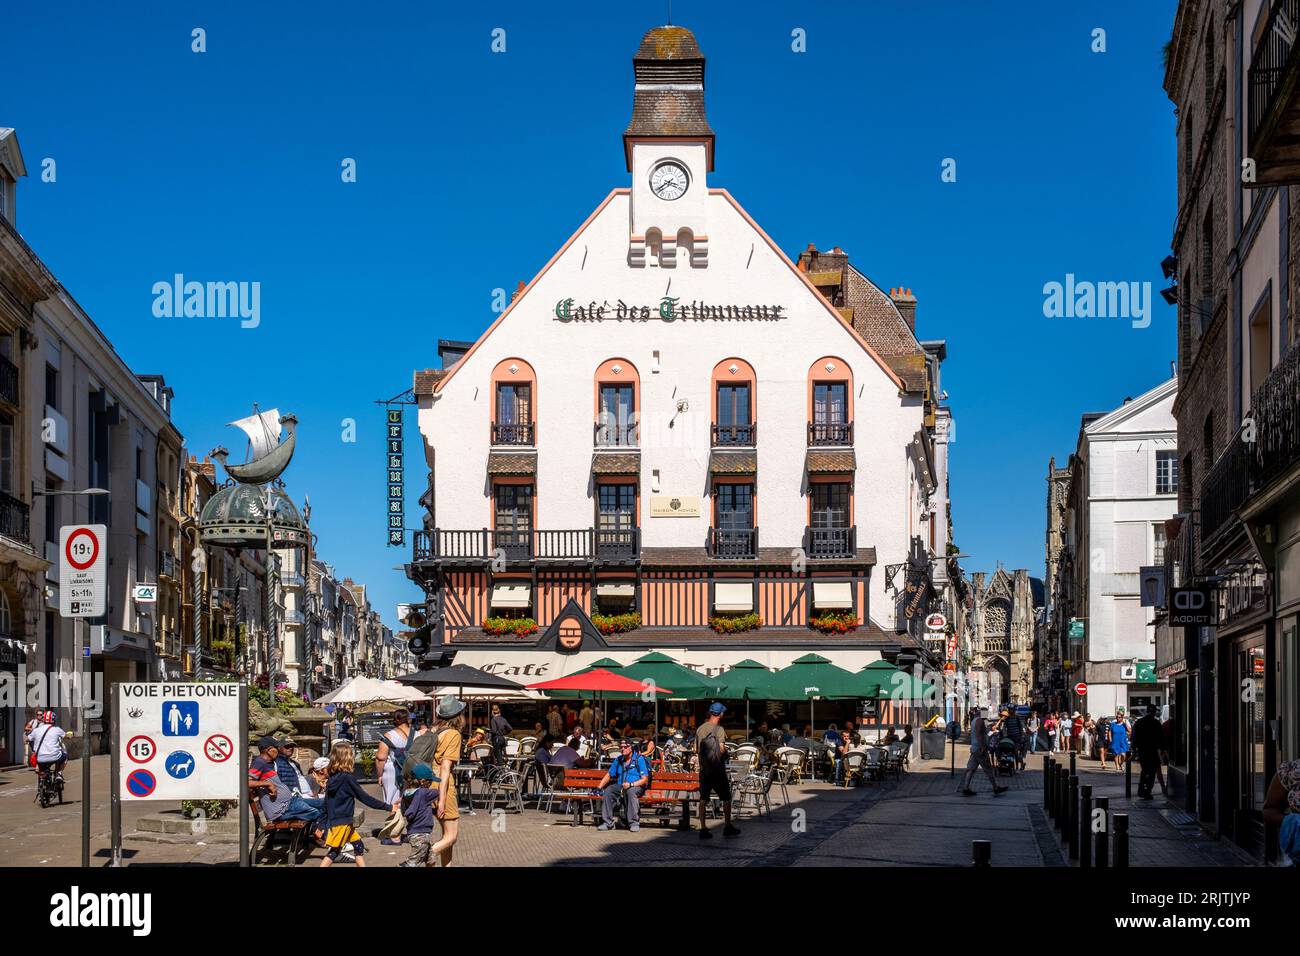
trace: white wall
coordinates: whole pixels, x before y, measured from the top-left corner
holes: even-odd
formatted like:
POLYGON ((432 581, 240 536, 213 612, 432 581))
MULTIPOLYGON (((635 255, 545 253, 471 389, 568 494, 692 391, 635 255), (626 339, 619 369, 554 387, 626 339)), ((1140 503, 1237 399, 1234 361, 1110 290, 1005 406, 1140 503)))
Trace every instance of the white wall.
POLYGON ((660 471, 660 494, 704 495, 707 489, 713 367, 733 355, 751 363, 757 375, 758 472, 756 510, 761 547, 796 548, 802 541, 808 503, 803 494, 808 409, 807 378, 812 362, 831 354, 851 366, 857 459, 855 514, 859 547, 876 546, 878 563, 872 575, 872 618, 892 627, 892 610, 884 600, 882 566, 903 560, 907 542, 907 444, 923 422, 919 400, 904 397, 854 336, 722 194, 708 198, 709 261, 707 268, 689 268, 683 256, 677 269, 628 266, 630 196, 617 193, 452 376, 434 400, 422 399, 418 426, 436 454, 436 520, 441 528, 483 528, 491 524, 486 470, 492 402, 491 373, 499 361, 516 356, 529 362, 537 373, 538 459, 536 527, 550 529, 589 527, 594 521, 589 481, 595 413, 594 372, 601 362, 618 356, 634 364, 640 373, 641 521, 644 547, 703 547, 710 522, 707 498, 698 518, 649 518, 652 472, 660 471), (553 317, 557 301, 657 304, 664 293, 717 304, 780 304, 790 316, 780 321, 560 322, 553 317), (673 417, 679 400, 689 401, 689 411, 673 417))

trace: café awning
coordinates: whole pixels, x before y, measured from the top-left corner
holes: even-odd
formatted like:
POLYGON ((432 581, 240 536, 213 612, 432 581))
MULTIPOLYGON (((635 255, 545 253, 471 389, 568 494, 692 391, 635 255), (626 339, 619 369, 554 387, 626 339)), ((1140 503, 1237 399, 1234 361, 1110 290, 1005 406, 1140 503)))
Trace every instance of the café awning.
POLYGON ((531 602, 531 586, 524 584, 498 584, 493 587, 491 598, 491 608, 517 609, 528 608, 531 602))
POLYGON ((853 605, 852 594, 852 585, 848 582, 819 582, 813 581, 813 608, 818 609, 852 609, 853 605))
POLYGON ((753 608, 753 586, 751 582, 719 582, 715 584, 714 603, 714 609, 718 611, 731 612, 751 612, 753 608))

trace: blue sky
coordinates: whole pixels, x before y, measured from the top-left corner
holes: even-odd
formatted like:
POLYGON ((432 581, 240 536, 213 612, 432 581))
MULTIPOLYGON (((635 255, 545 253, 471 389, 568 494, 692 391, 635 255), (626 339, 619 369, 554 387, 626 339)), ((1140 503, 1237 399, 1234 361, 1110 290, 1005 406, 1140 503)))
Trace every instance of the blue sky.
MULTIPOLYGON (((392 625, 395 602, 419 597, 397 570, 404 553, 384 546, 383 411, 371 403, 409 388, 413 368, 436 366, 438 338, 474 339, 491 320, 492 291, 531 278, 612 187, 627 185, 620 137, 631 111, 631 57, 644 30, 665 21, 666 3, 434 3, 46 2, 6 10, 6 94, 0 125, 17 127, 30 174, 20 187, 19 229, 137 371, 162 373, 176 390, 175 417, 192 451, 238 442, 224 425, 258 401, 301 417, 299 452, 285 479, 296 499, 309 494, 321 556, 371 589, 372 600, 392 625), (261 281, 261 326, 243 330, 235 319, 154 318, 152 285, 179 272, 198 280, 261 281), (206 29, 207 53, 191 52, 191 29, 206 29), (340 181, 343 158, 357 160, 357 182, 340 181), (57 161, 57 182, 39 181, 44 158, 57 161), (491 53, 492 29, 506 30, 506 53, 491 53), (343 419, 358 421, 356 443, 341 441, 343 419)), ((726 187, 787 252, 840 245, 876 284, 914 289, 921 337, 948 340, 944 382, 958 426, 952 461, 955 536, 974 571, 1002 564, 1042 575, 1047 457, 1067 458, 1083 412, 1110 409, 1166 379, 1175 353, 1174 311, 1156 296, 1148 329, 1117 319, 1045 319, 1042 286, 1072 273, 1084 280, 1150 282, 1157 293, 1175 214, 1173 109, 1162 90, 1161 48, 1171 29, 1176 0, 1058 4, 941 0, 927 4, 675 0, 672 20, 695 31, 707 58, 707 113, 719 140, 711 185, 726 187), (941 182, 943 159, 957 160, 957 182, 941 182), (807 53, 791 52, 793 29, 806 31, 807 53), (1106 53, 1091 52, 1093 29, 1106 30, 1106 53)), ((409 473, 408 525, 418 525, 419 455, 409 473)))

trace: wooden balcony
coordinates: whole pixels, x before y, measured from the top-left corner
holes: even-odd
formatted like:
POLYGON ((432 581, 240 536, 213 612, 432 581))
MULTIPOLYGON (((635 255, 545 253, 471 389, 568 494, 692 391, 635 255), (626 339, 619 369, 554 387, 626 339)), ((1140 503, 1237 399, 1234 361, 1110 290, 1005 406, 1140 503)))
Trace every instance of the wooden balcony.
POLYGON ((856 526, 840 528, 818 528, 806 527, 803 546, 806 556, 811 559, 844 558, 856 556, 856 526))
POLYGON ((507 446, 534 446, 535 426, 531 423, 511 424, 491 423, 491 444, 507 446))
POLYGON ((534 564, 635 564, 640 558, 641 541, 639 528, 622 529, 508 530, 479 529, 467 530, 437 528, 414 533, 413 560, 417 564, 472 566, 488 565, 502 561, 507 565, 534 564))
POLYGON ((758 528, 722 528, 710 527, 708 534, 707 549, 709 556, 716 558, 733 559, 752 559, 757 556, 758 546, 758 528))
POLYGON ((813 447, 822 446, 836 446, 840 447, 853 445, 853 422, 842 422, 840 423, 808 423, 808 445, 813 447))

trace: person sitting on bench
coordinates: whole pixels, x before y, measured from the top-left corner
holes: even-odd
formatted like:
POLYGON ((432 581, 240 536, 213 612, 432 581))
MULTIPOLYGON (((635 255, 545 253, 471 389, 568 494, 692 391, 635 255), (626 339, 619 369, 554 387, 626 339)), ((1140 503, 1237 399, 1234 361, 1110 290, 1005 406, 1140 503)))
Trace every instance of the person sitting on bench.
POLYGON ((639 831, 639 802, 649 782, 649 766, 644 756, 636 751, 633 740, 624 737, 619 743, 620 755, 603 776, 598 788, 602 793, 602 823, 598 826, 598 830, 609 830, 615 828, 614 809, 616 797, 621 793, 624 798, 629 829, 634 832, 639 831))

